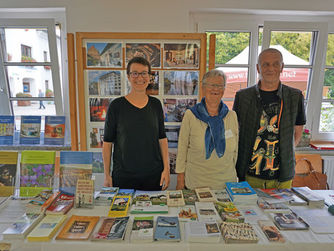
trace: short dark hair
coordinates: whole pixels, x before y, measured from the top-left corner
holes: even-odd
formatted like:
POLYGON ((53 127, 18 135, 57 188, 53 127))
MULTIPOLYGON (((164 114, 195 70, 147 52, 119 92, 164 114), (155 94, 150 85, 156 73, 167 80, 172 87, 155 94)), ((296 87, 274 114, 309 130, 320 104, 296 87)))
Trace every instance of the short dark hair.
POLYGON ((151 74, 151 66, 149 62, 149 61, 142 57, 136 57, 132 58, 128 63, 127 68, 127 75, 131 74, 130 73, 130 69, 131 65, 135 63, 143 65, 148 67, 148 73, 151 74))

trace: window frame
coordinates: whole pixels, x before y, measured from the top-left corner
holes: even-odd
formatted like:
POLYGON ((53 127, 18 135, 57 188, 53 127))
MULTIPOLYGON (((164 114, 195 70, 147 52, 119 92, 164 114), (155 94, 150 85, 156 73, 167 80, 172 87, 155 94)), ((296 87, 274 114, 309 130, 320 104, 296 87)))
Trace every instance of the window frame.
MULTIPOLYGON (((251 36, 250 45, 250 56, 249 60, 250 66, 248 76, 248 87, 256 84, 257 73, 256 69, 257 57, 257 47, 259 39, 258 29, 266 23, 271 22, 284 23, 289 24, 289 29, 292 30, 292 23, 300 30, 305 25, 321 31, 318 41, 322 44, 317 46, 316 51, 318 55, 315 59, 310 85, 307 115, 307 122, 306 126, 311 130, 312 136, 312 140, 334 140, 334 133, 330 132, 319 132, 321 106, 322 100, 322 92, 326 57, 327 39, 329 33, 333 33, 334 29, 334 12, 332 13, 287 11, 257 10, 245 10, 236 12, 232 10, 222 10, 222 13, 195 12, 191 14, 190 19, 193 28, 196 32, 217 31, 225 31, 250 32, 251 36), (328 25, 327 32, 324 31, 326 25, 328 25)), ((263 41, 262 46, 267 42, 263 41)))

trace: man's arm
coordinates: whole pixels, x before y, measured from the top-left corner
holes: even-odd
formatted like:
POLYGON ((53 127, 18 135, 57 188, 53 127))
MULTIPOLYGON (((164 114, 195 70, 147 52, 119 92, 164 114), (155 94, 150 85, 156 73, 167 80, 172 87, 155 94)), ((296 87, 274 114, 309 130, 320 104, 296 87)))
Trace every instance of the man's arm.
POLYGON ((160 186, 162 186, 162 190, 166 190, 168 188, 170 181, 170 170, 168 152, 168 143, 167 138, 162 138, 164 139, 159 139, 159 142, 161 154, 163 162, 164 169, 161 175, 160 186))
POLYGON ((303 128, 305 126, 301 125, 296 125, 294 128, 294 142, 295 146, 297 146, 302 136, 303 128))
POLYGON ((182 173, 178 173, 177 176, 177 184, 176 188, 177 190, 181 190, 185 188, 185 174, 184 172, 182 173))
POLYGON ((111 174, 110 176, 110 171, 111 157, 113 144, 110 142, 103 142, 103 150, 102 148, 104 167, 104 184, 102 184, 106 187, 111 187, 113 186, 112 181, 111 174))

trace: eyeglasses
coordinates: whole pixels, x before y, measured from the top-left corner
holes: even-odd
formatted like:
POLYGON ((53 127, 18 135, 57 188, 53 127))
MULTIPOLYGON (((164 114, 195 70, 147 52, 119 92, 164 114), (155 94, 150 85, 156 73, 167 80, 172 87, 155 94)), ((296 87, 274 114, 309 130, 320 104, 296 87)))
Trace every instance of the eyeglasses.
POLYGON ((149 75, 150 74, 146 71, 145 71, 140 73, 138 72, 130 72, 129 75, 133 78, 138 78, 140 74, 142 78, 147 78, 149 75))
POLYGON ((219 84, 205 83, 204 82, 204 86, 209 89, 212 89, 216 88, 221 90, 224 89, 224 85, 219 84))

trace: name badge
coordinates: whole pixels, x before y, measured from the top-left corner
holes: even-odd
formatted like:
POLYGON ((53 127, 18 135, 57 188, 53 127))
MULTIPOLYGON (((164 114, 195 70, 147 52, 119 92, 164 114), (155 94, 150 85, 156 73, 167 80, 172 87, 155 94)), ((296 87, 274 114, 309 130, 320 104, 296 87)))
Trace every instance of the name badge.
POLYGON ((232 133, 231 129, 227 130, 225 132, 225 138, 227 139, 233 137, 233 133, 232 133))

